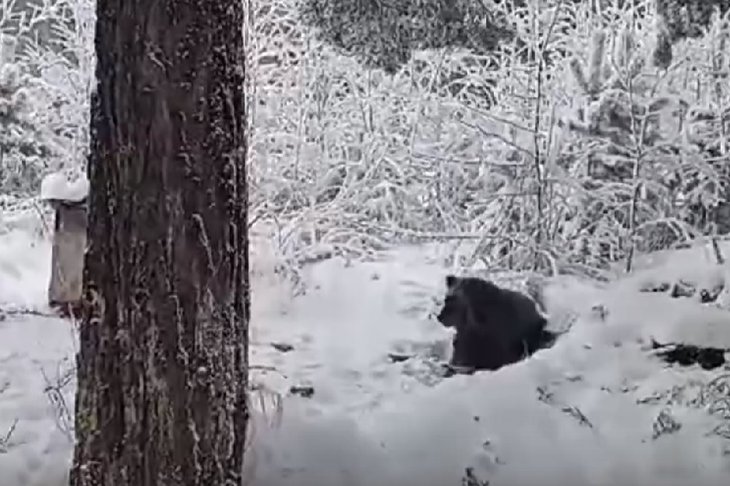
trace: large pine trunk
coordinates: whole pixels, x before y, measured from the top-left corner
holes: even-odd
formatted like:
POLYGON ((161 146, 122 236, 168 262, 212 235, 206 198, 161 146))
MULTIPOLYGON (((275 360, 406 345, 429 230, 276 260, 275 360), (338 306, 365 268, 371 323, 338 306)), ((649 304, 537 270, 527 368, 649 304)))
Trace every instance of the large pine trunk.
POLYGON ((84 271, 84 314, 81 326, 76 405, 76 444, 70 482, 74 486, 161 486, 174 485, 229 486, 240 484, 246 431, 247 339, 249 312, 245 154, 243 4, 240 0, 98 0, 96 38, 98 88, 92 104, 92 153, 89 163, 89 242, 84 271))

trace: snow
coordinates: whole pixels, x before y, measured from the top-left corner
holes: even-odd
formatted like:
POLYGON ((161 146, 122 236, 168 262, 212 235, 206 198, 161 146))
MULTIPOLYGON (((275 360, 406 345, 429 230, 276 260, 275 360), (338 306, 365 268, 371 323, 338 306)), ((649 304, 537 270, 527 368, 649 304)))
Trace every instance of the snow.
MULTIPOLYGON (((730 468, 730 437, 730 408, 721 399, 730 386, 728 370, 667 367, 645 349, 651 337, 661 340, 684 339, 700 344, 730 346, 730 319, 723 308, 687 298, 638 291, 644 284, 693 279, 699 284, 724 278, 726 267, 714 265, 700 248, 670 252, 642 261, 636 274, 602 285, 561 276, 547 288, 548 311, 556 325, 573 324, 554 346, 499 372, 441 378, 436 371, 449 354, 451 334, 430 317, 438 307, 446 272, 441 248, 434 246, 400 248, 367 263, 331 259, 303 269, 304 294, 295 297, 275 275, 265 247, 253 248, 254 279, 251 359, 253 422, 245 472, 254 486, 416 485, 459 486, 468 469, 474 476, 493 485, 638 484, 714 486, 726 483, 730 468), (311 398, 290 393, 291 386, 313 386, 311 398), (391 362, 389 352, 413 356, 403 362, 391 362)), ((44 312, 50 245, 19 229, 0 235, 0 314, 7 313, 0 327, 0 486, 64 485, 72 449, 59 408, 59 395, 67 405, 73 402, 73 383, 62 385, 75 356, 73 324, 58 318, 7 312, 23 308, 44 312), (15 422, 15 427, 4 447, 2 438, 15 422)))
POLYGON ((14 230, 0 235, 0 469, 0 486, 53 486, 63 484, 71 452, 69 435, 63 432, 62 420, 51 400, 59 396, 72 408, 74 389, 61 386, 63 375, 72 370, 74 333, 72 325, 67 321, 56 318, 30 314, 16 314, 23 311, 45 312, 46 291, 50 270, 51 245, 49 241, 39 240, 26 231, 14 230))
MULTIPOLYGON (((35 237, 31 232, 22 230, 12 230, 0 235, 0 309, 31 307, 45 302, 51 265, 51 246, 50 241, 35 237)), ((21 216, 17 220, 29 219, 21 216)))
POLYGON ((41 199, 46 200, 54 200, 70 202, 81 202, 87 197, 89 190, 89 182, 86 176, 83 174, 68 172, 54 172, 47 175, 43 178, 41 185, 41 199))

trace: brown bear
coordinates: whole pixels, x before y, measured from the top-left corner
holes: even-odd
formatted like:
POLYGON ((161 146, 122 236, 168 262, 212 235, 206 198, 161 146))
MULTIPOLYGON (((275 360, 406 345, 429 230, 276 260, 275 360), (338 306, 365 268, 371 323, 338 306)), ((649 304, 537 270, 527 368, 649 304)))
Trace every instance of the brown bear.
POLYGON ((496 370, 508 364, 514 363, 532 354, 538 350, 552 345, 558 335, 546 329, 547 320, 539 311, 534 300, 519 292, 502 288, 491 282, 474 277, 457 277, 449 274, 446 278, 446 295, 443 307, 436 319, 446 327, 455 328, 456 332, 453 342, 453 351, 450 363, 451 367, 462 370, 496 370))

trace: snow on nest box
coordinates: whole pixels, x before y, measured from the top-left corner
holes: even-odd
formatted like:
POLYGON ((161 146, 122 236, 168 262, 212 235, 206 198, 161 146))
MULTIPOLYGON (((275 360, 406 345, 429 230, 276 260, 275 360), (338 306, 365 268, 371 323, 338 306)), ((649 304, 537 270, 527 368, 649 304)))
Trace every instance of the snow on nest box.
POLYGON ((56 172, 47 175, 43 180, 41 184, 41 199, 53 202, 62 202, 68 204, 83 203, 88 195, 89 187, 89 182, 85 175, 71 172, 56 172))
POLYGON ((89 183, 85 175, 68 172, 59 172, 47 175, 43 180, 41 186, 41 198, 51 203, 55 210, 55 218, 52 249, 51 274, 48 292, 49 305, 59 308, 65 313, 77 308, 81 302, 83 266, 87 237, 87 216, 86 199, 88 195, 89 183))

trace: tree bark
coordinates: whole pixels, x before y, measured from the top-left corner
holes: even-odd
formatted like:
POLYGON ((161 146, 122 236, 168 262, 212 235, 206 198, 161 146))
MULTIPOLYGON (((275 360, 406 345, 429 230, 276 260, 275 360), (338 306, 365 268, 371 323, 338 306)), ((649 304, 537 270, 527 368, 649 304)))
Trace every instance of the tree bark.
POLYGON ((245 154, 243 3, 239 0, 98 0, 96 36, 98 90, 92 102, 92 154, 89 161, 89 241, 84 270, 84 314, 81 326, 76 403, 76 445, 70 480, 71 486, 157 486, 176 485, 231 486, 240 484, 248 413, 246 403, 249 304, 245 154))

